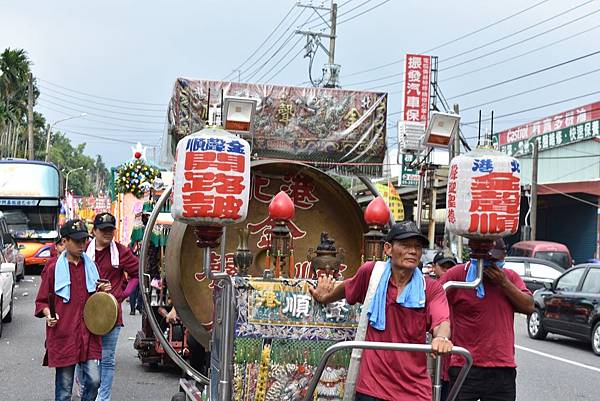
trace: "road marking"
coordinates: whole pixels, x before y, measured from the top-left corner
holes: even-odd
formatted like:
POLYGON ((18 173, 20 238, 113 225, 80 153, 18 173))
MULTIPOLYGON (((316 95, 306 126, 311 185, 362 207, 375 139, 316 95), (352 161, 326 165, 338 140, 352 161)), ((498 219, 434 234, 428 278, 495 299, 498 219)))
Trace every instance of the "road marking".
POLYGON ((529 348, 521 346, 515 344, 515 348, 528 352, 542 356, 559 361, 573 365, 579 367, 591 370, 596 372, 600 372, 600 368, 595 367, 577 362, 564 358, 555 356, 550 354, 539 351, 529 348))

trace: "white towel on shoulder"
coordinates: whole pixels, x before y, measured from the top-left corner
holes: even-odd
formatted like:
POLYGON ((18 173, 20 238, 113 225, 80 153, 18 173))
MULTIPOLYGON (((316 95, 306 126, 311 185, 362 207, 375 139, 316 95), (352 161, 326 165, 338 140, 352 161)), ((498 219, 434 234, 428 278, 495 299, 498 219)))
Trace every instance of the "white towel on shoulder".
MULTIPOLYGON (((115 268, 119 268, 120 263, 119 256, 119 252, 116 244, 114 240, 110 244, 110 249, 111 265, 115 268)), ((96 246, 95 247, 96 242, 96 238, 93 238, 90 242, 85 253, 95 262, 96 246)))

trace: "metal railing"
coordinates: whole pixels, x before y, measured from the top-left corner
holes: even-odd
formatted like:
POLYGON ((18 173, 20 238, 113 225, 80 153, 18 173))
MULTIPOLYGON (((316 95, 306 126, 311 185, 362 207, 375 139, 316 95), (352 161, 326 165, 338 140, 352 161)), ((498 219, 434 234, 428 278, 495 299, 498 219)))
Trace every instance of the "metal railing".
MULTIPOLYGON (((306 396, 304 397, 303 401, 312 401, 315 389, 323 372, 327 365, 329 358, 336 352, 347 349, 373 349, 389 351, 420 352, 432 353, 432 345, 398 343, 359 341, 346 341, 332 345, 325 351, 317 368, 309 384, 306 396)), ((464 357, 466 362, 461 369, 451 390, 446 401, 453 401, 456 397, 473 363, 471 355, 467 350, 461 347, 453 347, 451 353, 460 355, 464 357)), ((433 398, 439 400, 439 387, 438 390, 434 391, 433 398)), ((442 361, 439 355, 437 360, 442 361)))

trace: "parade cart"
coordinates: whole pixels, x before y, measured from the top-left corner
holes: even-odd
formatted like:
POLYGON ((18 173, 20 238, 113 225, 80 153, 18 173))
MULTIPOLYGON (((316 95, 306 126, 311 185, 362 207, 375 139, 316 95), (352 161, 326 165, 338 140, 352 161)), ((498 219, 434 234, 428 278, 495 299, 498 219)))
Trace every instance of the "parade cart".
MULTIPOLYGON (((424 344, 396 344, 363 342, 366 324, 361 323, 361 308, 342 301, 322 306, 313 300, 307 290, 321 273, 333 274, 339 280, 352 277, 363 261, 382 259, 385 226, 392 220, 388 209, 365 174, 380 174, 385 150, 386 94, 313 88, 296 88, 178 79, 169 111, 170 129, 176 162, 174 186, 163 193, 150 216, 142 243, 141 266, 145 266, 150 235, 161 208, 168 199, 172 199, 174 219, 166 249, 167 279, 171 296, 179 315, 190 332, 211 354, 210 374, 204 376, 181 358, 161 334, 155 335, 167 353, 184 371, 186 378, 181 379, 179 399, 224 401, 309 400, 352 400, 361 349, 383 349, 401 352, 431 352, 431 346, 424 344), (217 127, 206 127, 205 118, 213 107, 210 101, 210 92, 258 98, 259 105, 252 135, 241 133, 237 136, 217 127), (355 174, 376 196, 364 213, 349 192, 330 175, 331 171, 355 174), (217 183, 240 183, 237 188, 216 188, 217 183)), ((455 346, 453 352, 463 355, 466 361, 448 400, 454 399, 473 361, 466 350, 455 346)), ((433 381, 434 399, 440 398, 439 357, 438 368, 433 381)), ((161 333, 156 318, 148 321, 155 333, 161 333)), ((149 298, 144 296, 145 311, 151 316, 149 298)))

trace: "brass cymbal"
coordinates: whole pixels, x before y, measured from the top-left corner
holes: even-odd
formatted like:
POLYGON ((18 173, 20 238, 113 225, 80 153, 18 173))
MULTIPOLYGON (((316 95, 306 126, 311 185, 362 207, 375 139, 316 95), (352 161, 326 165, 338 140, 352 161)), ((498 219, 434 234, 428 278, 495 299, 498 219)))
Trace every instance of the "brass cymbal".
POLYGON ((112 294, 103 292, 98 292, 89 297, 84 307, 84 322, 89 331, 93 334, 103 336, 112 330, 116 324, 118 313, 118 303, 116 299, 112 294))

